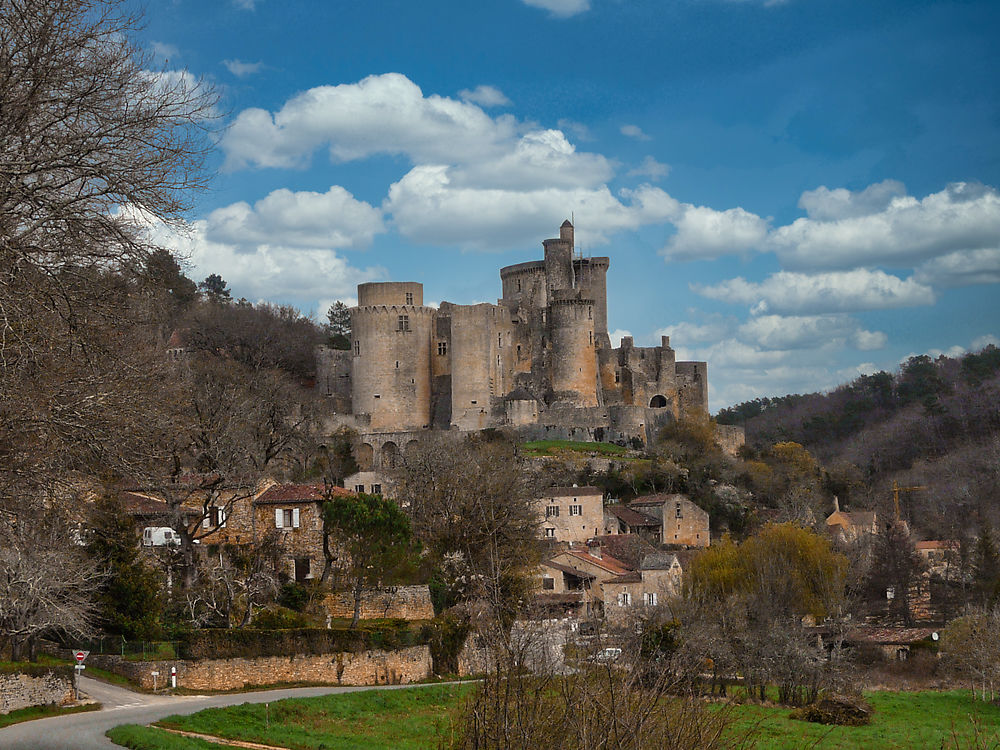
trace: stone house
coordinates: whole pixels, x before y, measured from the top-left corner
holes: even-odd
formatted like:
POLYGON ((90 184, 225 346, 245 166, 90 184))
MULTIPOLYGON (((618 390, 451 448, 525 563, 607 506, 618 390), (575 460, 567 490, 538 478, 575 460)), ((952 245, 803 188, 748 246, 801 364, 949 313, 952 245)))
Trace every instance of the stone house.
POLYGON ((392 493, 392 480, 386 475, 380 472, 372 471, 361 471, 344 478, 343 483, 344 488, 359 494, 363 493, 391 497, 392 493))
POLYGON ((257 539, 272 530, 280 534, 284 550, 280 565, 281 571, 291 579, 300 582, 321 576, 325 561, 323 547, 323 521, 322 506, 331 496, 354 495, 351 491, 337 487, 328 487, 321 483, 305 484, 278 484, 272 486, 252 501, 253 523, 257 539))
POLYGON ((544 615, 570 617, 590 617, 595 614, 592 610, 592 587, 597 575, 581 569, 549 560, 542 563, 539 568, 540 590, 535 597, 536 608, 544 615))
POLYGON ((710 521, 708 513, 682 494, 657 494, 639 497, 628 504, 629 508, 656 519, 660 525, 659 543, 665 544, 693 547, 706 547, 710 545, 710 521))
POLYGON ((544 496, 536 501, 536 508, 542 523, 542 534, 546 540, 569 543, 574 542, 583 542, 600 534, 604 527, 603 492, 598 487, 551 487, 544 496))
POLYGON ((641 613, 645 609, 666 605, 670 599, 680 594, 683 580, 683 565, 677 553, 661 551, 646 555, 637 569, 603 582, 603 597, 605 617, 610 621, 621 621, 641 613))
POLYGON ((662 522, 658 518, 622 504, 614 504, 606 506, 604 514, 605 535, 638 535, 654 544, 660 544, 662 535, 662 522))
POLYGON ((933 575, 950 580, 957 580, 959 576, 960 552, 960 543, 954 540, 927 540, 916 542, 915 549, 927 565, 928 571, 933 575))
POLYGON ((848 512, 840 510, 839 503, 835 498, 835 510, 827 517, 825 522, 827 531, 834 540, 843 543, 852 543, 865 534, 878 534, 877 517, 875 511, 860 511, 848 512))
MULTIPOLYGON (((623 562, 603 552, 599 545, 574 545, 554 555, 547 563, 553 571, 560 571, 565 575, 576 576, 583 581, 584 607, 585 612, 591 615, 602 615, 604 605, 603 582, 630 572, 631 568, 623 562), (552 564, 558 564, 561 568, 551 568, 552 564), (569 574, 565 568, 575 572, 569 574)), ((554 579, 553 588, 557 585, 558 577, 550 572, 550 577, 554 579)), ((543 586, 547 585, 544 580, 545 574, 543 569, 543 586)), ((563 593, 552 588, 552 593, 563 593)), ((563 587, 568 580, 564 578, 563 587)))

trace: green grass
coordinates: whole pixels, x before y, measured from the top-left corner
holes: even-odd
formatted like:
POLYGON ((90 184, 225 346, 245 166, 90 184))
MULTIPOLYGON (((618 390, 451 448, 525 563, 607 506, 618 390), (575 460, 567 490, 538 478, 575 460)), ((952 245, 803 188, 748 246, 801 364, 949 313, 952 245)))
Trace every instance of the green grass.
POLYGON ((17 710, 4 714, 0 714, 0 728, 23 722, 63 715, 84 712, 101 710, 101 704, 94 703, 75 706, 63 707, 51 705, 35 706, 17 710))
POLYGON ((175 735, 159 729, 133 724, 129 724, 116 727, 106 732, 106 736, 117 744, 135 750, 216 750, 226 746, 196 738, 191 738, 175 735))
POLYGON ((624 457, 628 449, 611 443, 599 442, 581 442, 566 440, 542 440, 523 443, 520 447, 523 455, 530 457, 552 456, 564 452, 576 452, 590 454, 595 453, 602 456, 611 457, 624 457))
POLYGON ((475 688, 469 685, 442 685, 398 690, 374 690, 304 699, 287 699, 269 704, 245 704, 224 709, 208 709, 189 716, 170 716, 156 723, 170 728, 303 750, 352 750, 359 747, 368 750, 420 750, 436 747, 441 738, 449 736, 453 711, 460 705, 461 697, 475 688))
MULTIPOLYGON (((413 750, 446 746, 463 698, 476 688, 472 685, 450 686, 445 685, 385 691, 370 691, 273 702, 267 709, 263 704, 248 704, 222 709, 208 709, 189 716, 170 716, 158 723, 171 728, 292 748, 296 750, 387 750, 394 748, 413 750)), ((983 748, 1000 746, 1000 707, 972 700, 969 691, 896 693, 886 691, 866 695, 875 710, 872 724, 864 727, 831 727, 790 719, 791 709, 748 704, 732 706, 734 736, 753 729, 755 738, 753 747, 768 750, 797 750, 802 747, 823 750, 907 750, 914 748, 983 748), (974 745, 979 731, 982 742, 974 745)), ((137 750, 181 750, 214 747, 200 740, 179 737, 155 729, 125 725, 107 733, 111 740, 137 750)))
POLYGON ((978 727, 989 742, 982 747, 996 747, 1000 736, 1000 707, 973 701, 968 691, 898 693, 884 691, 865 695, 874 709, 872 724, 860 727, 833 727, 790 719, 791 709, 748 704, 736 707, 733 731, 738 732, 756 727, 754 747, 770 750, 797 750, 801 748, 815 748, 819 750, 908 750, 912 748, 962 748, 979 746, 970 744, 975 737, 978 727))
POLYGON ((136 691, 140 690, 139 686, 134 683, 124 676, 92 665, 87 665, 84 676, 100 680, 101 681, 125 687, 136 691))

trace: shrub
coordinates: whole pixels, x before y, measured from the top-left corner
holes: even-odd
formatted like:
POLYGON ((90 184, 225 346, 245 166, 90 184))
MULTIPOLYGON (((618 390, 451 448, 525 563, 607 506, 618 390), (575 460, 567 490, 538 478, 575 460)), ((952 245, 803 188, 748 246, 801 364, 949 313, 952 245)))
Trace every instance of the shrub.
POLYGON ((419 628, 410 628, 408 623, 399 624, 389 621, 387 625, 380 624, 375 627, 362 626, 353 630, 344 628, 330 629, 304 628, 272 630, 258 629, 204 629, 188 633, 181 639, 179 648, 181 657, 187 659, 264 657, 268 656, 315 655, 348 651, 356 652, 371 649, 395 650, 411 646, 427 644, 430 635, 419 628))

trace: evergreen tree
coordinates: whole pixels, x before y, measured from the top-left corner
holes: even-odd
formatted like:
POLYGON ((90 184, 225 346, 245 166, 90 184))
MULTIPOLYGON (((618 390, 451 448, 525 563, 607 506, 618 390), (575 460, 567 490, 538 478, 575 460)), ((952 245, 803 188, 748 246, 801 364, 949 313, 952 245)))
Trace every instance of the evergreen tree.
POLYGON ((204 293, 209 301, 219 303, 227 303, 231 301, 231 293, 225 280, 219 274, 211 274, 198 284, 198 288, 204 293))
POLYGON ((336 301, 327 311, 328 323, 324 326, 328 340, 328 346, 335 349, 346 350, 350 349, 351 325, 350 309, 342 301, 336 301))
POLYGON ((1000 583, 1000 554, 993 536, 993 529, 987 520, 981 524, 979 536, 973 551, 973 572, 976 594, 984 606, 988 606, 996 600, 1000 583))

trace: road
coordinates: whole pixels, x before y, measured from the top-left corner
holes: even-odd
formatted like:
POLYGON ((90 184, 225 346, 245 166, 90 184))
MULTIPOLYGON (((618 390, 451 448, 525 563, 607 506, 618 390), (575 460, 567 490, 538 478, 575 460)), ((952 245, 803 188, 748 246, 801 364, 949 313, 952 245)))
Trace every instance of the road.
MULTIPOLYGON (((212 696, 173 696, 141 694, 82 676, 80 683, 81 691, 104 705, 101 711, 73 714, 20 723, 0 730, 0 747, 4 750, 82 750, 120 748, 105 737, 104 733, 112 727, 127 723, 147 724, 172 714, 190 714, 205 708, 274 701, 291 697, 306 697, 374 689, 370 687, 322 687, 285 689, 212 696)), ((380 686, 376 689, 391 689, 408 686, 380 686)))

